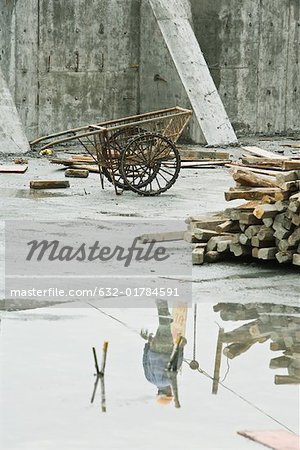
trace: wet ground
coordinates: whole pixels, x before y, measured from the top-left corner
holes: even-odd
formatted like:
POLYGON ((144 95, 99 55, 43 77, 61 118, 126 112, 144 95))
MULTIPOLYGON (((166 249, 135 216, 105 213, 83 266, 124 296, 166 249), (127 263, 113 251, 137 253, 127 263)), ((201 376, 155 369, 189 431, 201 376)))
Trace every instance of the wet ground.
MULTIPOLYGON (((297 330, 299 340, 299 321, 295 324, 295 313, 287 326, 284 317, 290 312, 281 307, 265 312, 261 305, 262 320, 255 319, 252 306, 252 320, 233 320, 246 316, 229 313, 230 321, 222 321, 219 312, 214 312, 211 304, 199 302, 197 311, 196 346, 195 354, 201 368, 213 377, 219 326, 231 332, 248 323, 259 329, 261 343, 249 335, 249 327, 228 337, 223 349, 238 340, 242 349, 233 348, 238 356, 228 360, 223 353, 221 358, 220 379, 232 392, 219 385, 218 394, 212 395, 212 380, 197 371, 192 371, 185 361, 177 376, 179 408, 175 408, 174 398, 167 404, 157 404, 157 387, 146 380, 143 365, 143 355, 145 343, 138 333, 142 327, 156 333, 158 322, 156 309, 113 309, 104 311, 123 321, 124 325, 94 309, 78 308, 63 309, 49 308, 27 312, 5 314, 2 320, 1 339, 2 374, 1 379, 2 401, 3 449, 67 449, 161 449, 168 448, 196 450, 202 448, 215 450, 220 449, 254 449, 260 446, 237 435, 237 431, 246 430, 281 429, 285 426, 296 432, 299 420, 299 385, 274 385, 274 375, 288 375, 288 368, 269 369, 270 360, 283 355, 283 351, 270 351, 270 342, 280 342, 284 333, 285 345, 289 346, 297 330), (95 380, 92 347, 96 347, 100 364, 103 340, 109 341, 105 378, 105 411, 104 413, 100 382, 92 405, 91 400, 95 380)), ((194 357, 194 310, 189 308, 187 323, 187 343, 184 349, 184 356, 188 361, 194 357)), ((228 312, 230 305, 221 307, 228 312)))
MULTIPOLYGON (((299 417, 299 390, 297 384, 275 384, 274 375, 299 376, 298 368, 300 336, 297 307, 300 298, 299 271, 291 267, 237 260, 193 268, 193 302, 198 304, 195 340, 194 307, 189 306, 186 328, 187 343, 184 349, 184 359, 191 360, 196 345, 196 358, 209 376, 213 376, 219 327, 228 332, 246 326, 235 334, 223 336, 220 378, 234 393, 219 385, 218 394, 212 395, 212 380, 206 375, 190 369, 184 361, 177 377, 180 408, 175 408, 174 398, 167 406, 156 403, 157 387, 146 380, 142 362, 145 343, 138 333, 143 328, 155 333, 158 325, 157 308, 114 308, 104 311, 107 315, 83 302, 70 305, 46 307, 44 300, 23 303, 2 301, 1 324, 1 419, 3 448, 16 450, 27 449, 90 450, 100 448, 109 450, 122 449, 213 449, 253 449, 261 447, 235 434, 240 430, 281 429, 285 427, 297 432, 299 417), (106 413, 101 409, 101 383, 99 383, 94 402, 90 403, 95 380, 92 347, 96 347, 100 360, 103 340, 109 340, 109 346, 105 380, 106 413), (280 356, 286 357, 271 364, 281 367, 270 369, 270 360, 280 356), (279 351, 269 349, 272 342, 281 346, 279 351)), ((29 170, 23 175, 1 174, 0 183, 1 220, 78 220, 82 222, 112 218, 177 219, 181 230, 187 216, 228 208, 223 192, 234 184, 226 169, 183 170, 178 181, 168 193, 156 198, 144 198, 128 192, 116 197, 111 186, 101 191, 98 174, 91 174, 87 180, 70 179, 71 188, 58 191, 30 191, 28 182, 33 179, 64 179, 64 172, 43 158, 29 158, 29 170)), ((266 149, 283 150, 277 142, 266 141, 258 144, 266 149)), ((3 294, 4 248, 2 239, 0 250, 3 294)), ((236 157, 240 149, 231 149, 236 157)), ((93 305, 102 308, 100 302, 93 305)))

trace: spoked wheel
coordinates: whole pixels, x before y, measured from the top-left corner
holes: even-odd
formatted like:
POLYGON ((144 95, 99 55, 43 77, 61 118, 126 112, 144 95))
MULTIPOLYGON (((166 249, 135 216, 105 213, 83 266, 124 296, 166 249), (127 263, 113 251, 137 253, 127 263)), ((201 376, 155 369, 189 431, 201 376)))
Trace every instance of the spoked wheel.
POLYGON ((146 133, 133 138, 122 153, 120 161, 120 170, 124 183, 133 191, 144 196, 156 196, 168 190, 175 182, 179 175, 181 163, 179 153, 174 143, 164 136, 156 133, 146 133))
POLYGON ((112 182, 113 184, 112 171, 114 175, 115 185, 119 188, 123 190, 129 190, 128 185, 124 181, 119 169, 120 161, 120 157, 122 152, 125 148, 129 140, 130 140, 135 136, 139 134, 145 130, 139 127, 128 127, 120 130, 111 135, 110 139, 108 144, 112 153, 114 157, 113 167, 110 169, 103 167, 102 170, 103 174, 111 184, 112 182))

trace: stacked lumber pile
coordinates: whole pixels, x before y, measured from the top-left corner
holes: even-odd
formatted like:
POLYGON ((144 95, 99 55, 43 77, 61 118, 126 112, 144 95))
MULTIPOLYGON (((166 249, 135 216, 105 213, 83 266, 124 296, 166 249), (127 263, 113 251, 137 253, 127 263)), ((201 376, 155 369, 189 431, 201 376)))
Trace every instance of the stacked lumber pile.
MULTIPOLYGON (((244 199, 249 201, 235 208, 229 208, 222 212, 212 214, 207 217, 191 217, 187 220, 188 230, 184 235, 185 240, 194 244, 192 255, 193 264, 202 264, 206 261, 212 262, 232 256, 237 257, 245 256, 265 260, 274 260, 280 263, 292 263, 300 267, 300 159, 292 162, 295 170, 285 170, 286 163, 292 161, 282 157, 271 159, 280 161, 280 170, 272 170, 261 169, 259 173, 243 165, 231 165, 233 179, 235 180, 236 186, 225 193, 226 200, 244 199)), ((266 167, 268 158, 264 155, 261 162, 266 167)))

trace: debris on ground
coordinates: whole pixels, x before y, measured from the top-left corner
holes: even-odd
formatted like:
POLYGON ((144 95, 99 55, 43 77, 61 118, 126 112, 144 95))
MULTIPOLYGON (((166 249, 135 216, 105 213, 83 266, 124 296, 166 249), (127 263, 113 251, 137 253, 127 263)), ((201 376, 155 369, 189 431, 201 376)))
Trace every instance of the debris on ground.
POLYGON ((299 436, 294 433, 284 430, 270 430, 266 431, 239 431, 238 434, 258 443, 259 443, 274 450, 299 450, 299 436))
POLYGON ((22 164, 17 164, 17 163, 14 165, 0 165, 0 173, 21 173, 21 174, 25 173, 28 168, 28 165, 22 164))
POLYGON ((20 159, 15 159, 14 162, 16 164, 23 165, 28 164, 28 160, 27 159, 19 158, 20 159))
POLYGON ((89 175, 89 170, 85 169, 72 169, 70 168, 65 171, 65 177, 78 178, 87 178, 89 175))
MULTIPOLYGON (((191 217, 187 220, 188 229, 184 237, 186 241, 195 244, 192 254, 192 261, 194 265, 199 265, 205 262, 215 262, 230 256, 240 257, 247 256, 263 260, 276 260, 280 263, 291 263, 300 267, 300 160, 292 160, 287 157, 275 155, 260 149, 247 147, 248 151, 262 155, 257 157, 264 167, 270 165, 270 159, 279 170, 273 170, 268 171, 264 169, 255 172, 247 167, 240 165, 231 165, 233 179, 237 182, 236 186, 225 193, 226 200, 243 199, 249 201, 235 208, 229 208, 219 213, 213 213, 205 217, 191 217), (292 167, 298 170, 286 170, 285 167, 292 167)), ((260 165, 256 162, 256 166, 260 165)))
POLYGON ((33 189, 53 189, 64 188, 68 188, 71 186, 70 185, 69 181, 61 180, 33 180, 31 181, 30 182, 30 188, 33 189))

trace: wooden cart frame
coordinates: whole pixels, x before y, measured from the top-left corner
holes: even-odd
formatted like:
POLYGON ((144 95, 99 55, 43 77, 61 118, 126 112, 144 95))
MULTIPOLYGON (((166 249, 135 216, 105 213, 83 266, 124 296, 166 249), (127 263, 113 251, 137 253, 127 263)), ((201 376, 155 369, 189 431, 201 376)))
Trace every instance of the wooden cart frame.
POLYGON ((116 194, 120 193, 118 189, 124 190, 129 189, 141 195, 149 196, 158 195, 170 188, 176 180, 180 171, 180 157, 175 144, 183 132, 192 115, 192 111, 179 107, 172 108, 84 126, 41 137, 31 142, 31 146, 42 144, 41 150, 76 141, 82 145, 98 166, 102 188, 104 188, 104 177, 114 184, 116 194))

